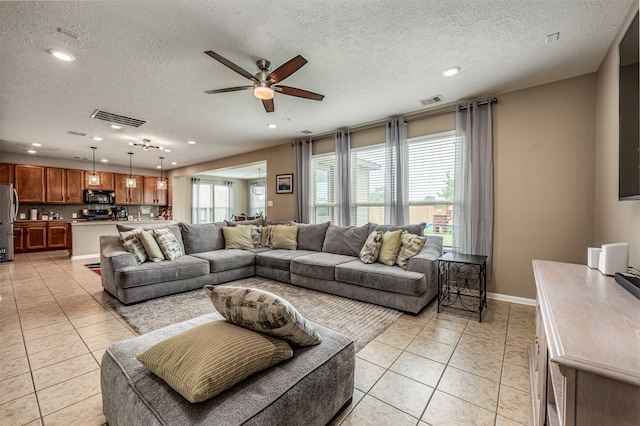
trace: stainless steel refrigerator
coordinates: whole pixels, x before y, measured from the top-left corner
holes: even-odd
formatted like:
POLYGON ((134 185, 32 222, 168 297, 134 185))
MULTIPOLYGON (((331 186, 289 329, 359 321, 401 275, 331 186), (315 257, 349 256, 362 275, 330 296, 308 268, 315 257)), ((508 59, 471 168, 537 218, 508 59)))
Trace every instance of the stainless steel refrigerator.
POLYGON ((19 205, 17 194, 12 184, 0 184, 0 261, 9 261, 14 259, 14 241, 13 228, 19 205))

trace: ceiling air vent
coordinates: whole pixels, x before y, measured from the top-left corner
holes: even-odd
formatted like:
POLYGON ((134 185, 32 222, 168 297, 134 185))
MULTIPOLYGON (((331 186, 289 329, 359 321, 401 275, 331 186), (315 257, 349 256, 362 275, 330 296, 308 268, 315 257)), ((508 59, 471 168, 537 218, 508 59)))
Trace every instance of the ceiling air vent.
POLYGON ((307 136, 308 134, 312 134, 314 132, 307 130, 303 130, 296 133, 306 134, 307 136))
POLYGON ((129 117, 124 116, 99 110, 96 110, 90 118, 94 118, 114 123, 120 124, 137 128, 146 123, 146 121, 129 117))
POLYGON ((67 134, 72 135, 74 135, 82 137, 86 136, 86 133, 75 131, 69 130, 67 133, 67 134))
POLYGON ((442 96, 443 95, 436 95, 431 97, 419 100, 419 101, 422 105, 427 106, 442 102, 444 100, 442 96))

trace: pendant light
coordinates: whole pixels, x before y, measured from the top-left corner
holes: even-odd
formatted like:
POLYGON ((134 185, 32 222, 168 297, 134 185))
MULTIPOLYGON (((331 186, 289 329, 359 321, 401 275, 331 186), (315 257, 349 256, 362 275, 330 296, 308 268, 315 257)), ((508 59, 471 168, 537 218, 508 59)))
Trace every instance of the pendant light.
POLYGON ((96 174, 95 165, 95 151, 98 147, 91 147, 92 151, 93 151, 92 170, 92 174, 88 177, 87 184, 90 186, 99 186, 100 184, 100 179, 98 175, 96 174))
POLYGON ((138 185, 136 185, 136 180, 132 175, 132 157, 133 153, 131 152, 129 152, 130 160, 130 172, 129 176, 126 180, 126 187, 129 188, 134 188, 138 185))
POLYGON ((163 167, 162 169, 164 157, 159 157, 161 161, 160 168, 160 178, 157 182, 157 189, 162 190, 166 190, 167 188, 167 183, 163 178, 163 167))

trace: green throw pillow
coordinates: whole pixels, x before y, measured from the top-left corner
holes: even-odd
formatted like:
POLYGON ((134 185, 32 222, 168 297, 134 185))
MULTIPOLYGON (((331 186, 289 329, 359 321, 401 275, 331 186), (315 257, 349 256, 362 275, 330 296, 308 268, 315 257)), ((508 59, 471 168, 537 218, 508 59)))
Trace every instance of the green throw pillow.
POLYGON ((371 264, 377 261, 382 243, 383 232, 379 231, 373 231, 368 237, 365 243, 360 252, 359 257, 362 262, 366 264, 371 264))
POLYGON ((141 264, 147 260, 147 254, 144 245, 138 237, 141 232, 144 230, 140 227, 130 231, 120 232, 124 247, 134 256, 138 264, 141 264))
POLYGON ((182 249, 178 241, 172 231, 167 228, 154 228, 154 236, 164 256, 168 260, 174 260, 183 255, 182 249))
POLYGON ((289 358, 293 355, 293 351, 284 340, 242 328, 223 320, 219 320, 197 326, 159 342, 136 357, 141 363, 189 401, 193 403, 204 401, 220 393, 253 374, 289 358))
POLYGON ((144 230, 138 234, 138 236, 143 245, 146 252, 149 258, 153 262, 158 262, 164 260, 165 258, 160 247, 155 239, 154 234, 152 230, 146 231, 144 230))
POLYGON ((401 245, 396 260, 396 264, 406 270, 408 263, 409 259, 418 254, 419 254, 423 247, 426 242, 427 237, 406 233, 404 233, 401 238, 401 245))
POLYGON ((207 295, 218 312, 229 321, 239 326, 281 338, 292 344, 299 346, 318 345, 322 340, 312 324, 307 320, 286 300, 272 293, 257 289, 226 286, 219 286, 205 285, 204 288, 207 295))
POLYGON ((253 249, 254 247, 251 234, 251 226, 245 226, 239 225, 232 227, 226 227, 222 228, 223 233, 225 241, 225 249, 242 249, 244 250, 253 249))
POLYGON ((400 249, 402 233, 406 231, 400 230, 395 231, 386 231, 383 235, 382 239, 382 243, 379 254, 378 258, 378 262, 382 263, 388 266, 393 266, 396 260, 399 249, 400 249))
POLYGON ((273 249, 278 249, 297 250, 297 240, 298 226, 287 226, 277 225, 273 227, 273 232, 271 242, 273 249))

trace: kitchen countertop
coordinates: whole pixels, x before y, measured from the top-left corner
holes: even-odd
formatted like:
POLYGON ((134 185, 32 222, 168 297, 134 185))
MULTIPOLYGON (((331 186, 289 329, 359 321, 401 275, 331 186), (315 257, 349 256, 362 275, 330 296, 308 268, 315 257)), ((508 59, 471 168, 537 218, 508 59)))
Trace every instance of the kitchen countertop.
POLYGON ((85 219, 57 219, 39 220, 17 219, 13 222, 14 224, 21 223, 28 223, 49 222, 64 222, 68 223, 79 222, 83 222, 87 220, 85 219))
POLYGON ((76 222, 72 221, 72 226, 85 226, 108 225, 113 225, 120 224, 132 226, 136 226, 138 224, 142 225, 157 224, 163 224, 170 225, 178 223, 177 221, 167 220, 155 220, 151 219, 151 220, 130 221, 126 220, 119 221, 103 220, 79 220, 76 222))

